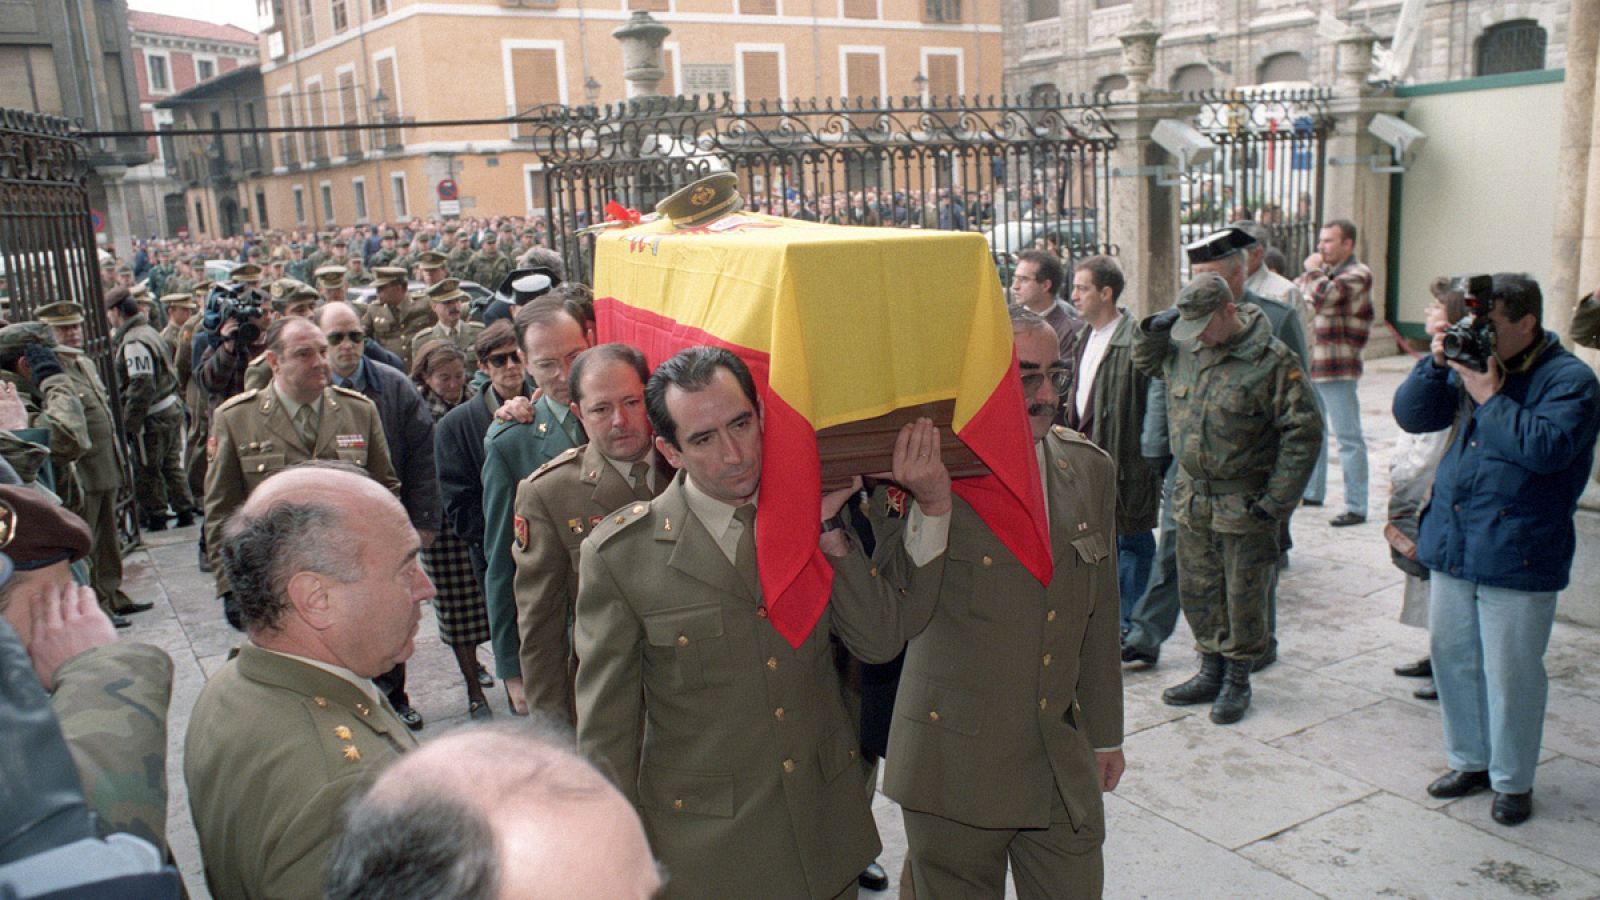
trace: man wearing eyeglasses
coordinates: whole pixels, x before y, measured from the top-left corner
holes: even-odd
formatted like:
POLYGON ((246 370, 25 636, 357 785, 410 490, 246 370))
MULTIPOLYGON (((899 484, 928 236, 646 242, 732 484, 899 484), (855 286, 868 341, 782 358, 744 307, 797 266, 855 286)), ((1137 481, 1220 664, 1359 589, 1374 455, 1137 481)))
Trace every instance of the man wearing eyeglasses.
POLYGON ((1176 524, 1180 604, 1201 653, 1201 669, 1193 678, 1162 693, 1169 705, 1212 704, 1211 720, 1229 725, 1242 718, 1251 701, 1250 675, 1256 660, 1269 650, 1268 595, 1275 579, 1279 524, 1293 512, 1311 475, 1323 437, 1322 416, 1295 353, 1272 334, 1269 319, 1254 303, 1237 303, 1228 282, 1215 272, 1198 273, 1180 293, 1176 306, 1141 322, 1134 350, 1136 364, 1148 375, 1166 379, 1169 441, 1178 467, 1172 500, 1176 524))
POLYGON ((588 438, 577 414, 571 409, 570 369, 577 357, 592 344, 591 333, 577 303, 552 293, 517 309, 513 320, 525 370, 543 393, 533 405, 533 422, 507 421, 493 423, 484 441, 485 457, 482 474, 486 567, 485 599, 490 621, 491 643, 498 675, 505 684, 514 714, 525 715, 527 711, 519 659, 520 645, 515 594, 516 563, 512 553, 514 544, 526 545, 528 536, 517 532, 514 522, 514 503, 518 483, 561 453, 587 443, 588 438))
MULTIPOLYGON (((1099 897, 1103 889, 1104 792, 1116 788, 1124 768, 1115 548, 1116 480, 1112 458, 1076 432, 1054 423, 1069 374, 1047 319, 1013 306, 1011 320, 1022 387, 1044 494, 1055 573, 1043 586, 958 494, 954 500, 942 586, 936 603, 906 612, 902 630, 910 636, 889 735, 884 793, 903 806, 910 878, 917 898, 1003 897, 1008 863, 1025 896, 1099 897)), ((909 525, 892 493, 883 504, 875 496, 871 511, 879 548, 894 546, 893 535, 909 525)), ((899 561, 879 555, 878 570, 895 583, 905 580, 899 561)))

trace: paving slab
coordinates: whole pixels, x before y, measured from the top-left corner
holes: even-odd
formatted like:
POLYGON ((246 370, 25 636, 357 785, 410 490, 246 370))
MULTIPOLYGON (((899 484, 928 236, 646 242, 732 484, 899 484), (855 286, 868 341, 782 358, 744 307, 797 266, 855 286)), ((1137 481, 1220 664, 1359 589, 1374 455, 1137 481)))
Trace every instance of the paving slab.
POLYGON ((1258 742, 1230 728, 1216 725, 1198 716, 1190 716, 1142 732, 1124 741, 1129 757, 1152 762, 1130 767, 1117 792, 1121 797, 1225 848, 1233 850, 1372 793, 1373 788, 1330 768, 1258 742))
POLYGON ((1534 815, 1520 826, 1503 827, 1492 820, 1493 793, 1488 792, 1463 799, 1446 807, 1448 814, 1453 818, 1503 839, 1571 864, 1593 874, 1600 875, 1600 788, 1600 767, 1568 757, 1559 757, 1539 765, 1534 798, 1534 815))
POLYGON ((1252 700, 1247 716, 1230 729, 1239 734, 1268 743, 1381 701, 1382 697, 1372 692, 1348 685, 1315 672, 1307 672, 1281 662, 1251 676, 1252 700))
POLYGON ((1115 898, 1167 898, 1182 897, 1191 900, 1246 898, 1270 898, 1280 900, 1317 897, 1309 890, 1114 794, 1106 798, 1107 840, 1105 848, 1106 870, 1105 896, 1115 898))
POLYGON ((1378 793, 1242 849, 1241 855, 1322 895, 1333 897, 1394 897, 1473 900, 1492 897, 1587 898, 1600 895, 1599 876, 1386 793, 1378 793))
POLYGON ((1438 710, 1438 702, 1414 697, 1415 690, 1427 683, 1427 679, 1396 676, 1392 671, 1395 666, 1412 662, 1427 654, 1426 633, 1419 630, 1421 646, 1416 649, 1401 649, 1392 644, 1315 669, 1317 674, 1389 699, 1413 705, 1426 710, 1438 710))
POLYGON ((1397 656, 1403 659, 1413 655, 1418 630, 1399 623, 1395 617, 1398 610, 1397 605, 1394 612, 1354 621, 1332 622, 1301 618, 1289 618, 1280 612, 1278 635, 1280 646, 1280 659, 1308 669, 1315 669, 1380 649, 1395 647, 1397 656))
POLYGON ((1441 807, 1450 802, 1429 797, 1424 788, 1445 770, 1442 736, 1438 714, 1397 700, 1384 700, 1273 742, 1277 748, 1315 762, 1430 808, 1441 807))
MULTIPOLYGON (((1552 686, 1548 700, 1543 742, 1543 748, 1582 760, 1593 765, 1600 765, 1600 698, 1578 693, 1562 687, 1552 686)), ((1600 836, 1595 843, 1600 846, 1600 836)))

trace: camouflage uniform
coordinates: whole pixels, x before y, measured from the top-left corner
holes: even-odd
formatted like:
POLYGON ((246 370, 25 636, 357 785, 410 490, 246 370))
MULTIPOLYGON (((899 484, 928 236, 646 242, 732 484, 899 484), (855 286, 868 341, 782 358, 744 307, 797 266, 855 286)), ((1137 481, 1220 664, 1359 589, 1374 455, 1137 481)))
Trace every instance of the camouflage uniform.
POLYGON ((1168 332, 1141 325, 1135 348, 1135 364, 1148 375, 1167 379, 1170 442, 1179 467, 1172 501, 1177 525, 1181 606, 1203 654, 1250 661, 1268 649, 1267 596, 1276 570, 1278 522, 1292 513, 1310 477, 1323 437, 1322 417, 1294 353, 1273 335, 1261 310, 1248 304, 1237 307, 1241 330, 1217 348, 1171 341, 1168 332))
POLYGON ((134 458, 135 491, 140 511, 147 523, 164 525, 169 501, 175 513, 184 514, 194 507, 181 462, 181 449, 184 433, 184 411, 177 391, 179 380, 173 356, 166 343, 141 314, 126 320, 113 337, 117 345, 115 367, 123 409, 123 423, 134 458))
POLYGON ((447 255, 446 266, 449 276, 458 280, 470 280, 469 275, 475 256, 468 242, 464 240, 458 240, 457 247, 447 255))
POLYGON ((467 280, 473 281, 492 291, 497 290, 501 282, 511 270, 512 265, 510 259, 496 250, 485 247, 473 256, 468 268, 469 273, 467 280))

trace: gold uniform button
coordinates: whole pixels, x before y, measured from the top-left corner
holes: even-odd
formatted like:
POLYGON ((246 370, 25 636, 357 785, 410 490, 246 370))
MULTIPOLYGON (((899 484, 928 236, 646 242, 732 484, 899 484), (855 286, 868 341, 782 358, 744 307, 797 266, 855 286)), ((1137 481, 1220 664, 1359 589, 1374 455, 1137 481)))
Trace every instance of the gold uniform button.
POLYGON ((366 705, 358 703, 354 706, 360 714, 365 717, 370 715, 370 710, 366 705))
POLYGON ((1069 467, 1068 461, 1058 459, 1055 464, 1056 464, 1057 468, 1064 470, 1069 467))
POLYGON ((869 576, 874 577, 878 577, 878 569, 875 565, 869 569, 869 576))
POLYGON ((634 514, 642 513, 645 508, 642 504, 637 504, 631 508, 634 514))
POLYGON ((328 702, 325 697, 318 696, 313 698, 313 702, 320 708, 328 708, 328 702))
POLYGON ((680 634, 677 638, 676 642, 678 646, 682 647, 689 645, 689 640, 686 635, 680 634))
POLYGON ((938 722, 940 719, 940 714, 936 711, 929 711, 929 720, 932 722, 938 722))
POLYGON ((1041 711, 1045 711, 1047 708, 1048 702, 1046 698, 1041 698, 1039 701, 1039 707, 1041 711))
POLYGON ((256 469, 257 473, 265 471, 265 463, 258 463, 256 469))
POLYGON ((982 565, 985 567, 991 567, 993 563, 992 556, 984 555, 981 560, 982 565))
POLYGON ((1052 655, 1048 653, 1045 653, 1042 659, 1042 662, 1045 667, 1047 667, 1051 664, 1052 660, 1052 655))
POLYGON ((776 657, 769 657, 766 662, 766 666, 769 670, 774 671, 778 669, 779 663, 776 657))
POLYGON ((1057 613, 1054 609, 1048 611, 1046 616, 1047 622, 1052 622, 1056 619, 1057 613))
POLYGON ((785 759, 782 764, 784 772, 792 774, 796 771, 796 762, 792 759, 785 759))
POLYGON ((785 718, 785 710, 783 707, 779 707, 774 710, 774 718, 782 722, 785 718))
POLYGON ((620 524, 624 523, 626 520, 625 516, 619 515, 615 517, 615 523, 620 524))
POLYGON ((673 808, 677 810, 682 810, 684 807, 684 801, 680 798, 673 800, 673 808))

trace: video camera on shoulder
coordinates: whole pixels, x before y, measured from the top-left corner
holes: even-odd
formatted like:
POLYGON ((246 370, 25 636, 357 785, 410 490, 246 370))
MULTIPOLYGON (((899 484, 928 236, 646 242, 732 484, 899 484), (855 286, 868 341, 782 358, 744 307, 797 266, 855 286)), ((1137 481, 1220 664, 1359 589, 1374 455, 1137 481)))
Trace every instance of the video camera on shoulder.
POLYGON ((1444 333, 1443 354, 1447 360, 1455 361, 1478 372, 1487 372, 1489 358, 1494 355, 1496 343, 1494 327, 1488 316, 1493 298, 1493 277, 1484 273, 1457 277, 1450 285, 1450 291, 1463 297, 1467 313, 1444 333))
POLYGON ((238 340, 245 346, 255 343, 262 333, 260 322, 271 302, 268 294, 255 286, 235 282, 214 286, 207 298, 203 325, 209 330, 217 333, 225 322, 231 319, 238 322, 238 327, 229 338, 238 340))

